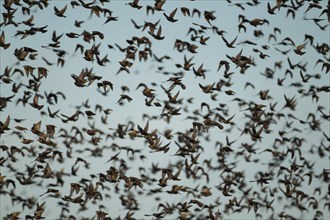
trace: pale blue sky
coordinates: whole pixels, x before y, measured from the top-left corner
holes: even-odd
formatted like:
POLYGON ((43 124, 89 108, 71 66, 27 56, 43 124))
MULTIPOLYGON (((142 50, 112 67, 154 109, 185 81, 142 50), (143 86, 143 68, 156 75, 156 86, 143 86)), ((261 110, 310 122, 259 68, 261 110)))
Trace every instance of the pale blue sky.
MULTIPOLYGON (((169 23, 161 12, 155 11, 155 15, 146 16, 145 9, 146 5, 153 5, 153 1, 140 1, 141 10, 134 9, 127 5, 128 1, 112 1, 103 6, 112 11, 112 16, 119 18, 104 25, 105 17, 90 16, 89 11, 71 7, 70 1, 49 1, 49 7, 40 11, 36 6, 31 9, 36 27, 48 25, 46 34, 38 33, 21 40, 14 36, 17 30, 22 30, 30 28, 21 24, 17 28, 11 25, 0 27, 6 36, 6 42, 12 43, 8 50, 1 48, 0 67, 2 74, 7 66, 23 70, 23 66, 27 64, 35 67, 42 66, 48 68, 48 77, 42 80, 39 94, 61 91, 66 95, 66 100, 59 98, 58 104, 54 106, 46 104, 44 99, 39 99, 46 112, 48 106, 54 111, 60 109, 60 113, 70 116, 75 112, 75 107, 88 99, 93 112, 95 104, 100 104, 105 108, 110 108, 114 111, 109 115, 107 126, 101 123, 99 115, 95 117, 95 127, 111 134, 118 124, 125 124, 130 120, 142 127, 147 123, 141 119, 143 113, 158 116, 162 113, 162 108, 146 107, 141 89, 135 90, 138 84, 142 82, 149 86, 155 81, 156 99, 162 102, 168 98, 160 86, 169 87, 171 83, 163 83, 171 76, 160 73, 157 68, 162 65, 165 71, 179 72, 175 64, 183 64, 184 54, 189 58, 194 57, 193 62, 196 69, 203 63, 203 67, 207 70, 205 79, 195 77, 193 71, 185 71, 183 81, 188 89, 180 90, 180 97, 187 103, 186 98, 194 97, 193 104, 187 105, 188 113, 181 110, 182 115, 173 117, 169 125, 163 120, 150 120, 148 129, 163 133, 165 129, 172 129, 174 136, 170 143, 171 148, 167 154, 160 152, 152 154, 143 139, 130 139, 127 134, 124 139, 107 140, 103 137, 99 147, 108 146, 115 143, 121 146, 129 146, 135 149, 140 149, 147 158, 143 162, 139 160, 131 161, 126 158, 124 150, 119 155, 127 160, 127 164, 131 169, 127 170, 126 176, 139 176, 138 167, 144 167, 148 173, 152 163, 159 163, 159 167, 165 168, 170 164, 182 159, 172 155, 178 150, 174 142, 177 138, 176 132, 185 132, 191 128, 192 120, 186 120, 186 116, 192 116, 194 110, 199 109, 202 102, 207 102, 213 110, 221 103, 226 103, 229 109, 228 117, 235 114, 234 121, 236 125, 230 134, 220 131, 216 127, 209 130, 210 142, 205 141, 203 136, 198 137, 204 149, 199 160, 200 165, 207 167, 201 161, 210 158, 215 166, 217 160, 215 143, 219 141, 226 144, 226 135, 231 140, 237 140, 232 146, 235 152, 242 150, 241 143, 254 143, 247 135, 239 136, 247 120, 243 112, 232 99, 239 98, 265 105, 268 112, 270 103, 278 102, 275 111, 287 114, 291 113, 304 121, 311 111, 320 119, 321 115, 317 110, 317 106, 324 106, 324 113, 329 114, 329 93, 319 93, 318 104, 309 97, 302 97, 290 84, 296 82, 302 82, 298 70, 293 70, 293 79, 287 78, 281 87, 277 85, 277 79, 285 77, 285 71, 288 67, 287 56, 294 63, 307 63, 307 74, 313 75, 320 74, 320 79, 313 78, 301 86, 307 91, 312 85, 317 87, 329 86, 330 75, 321 70, 321 65, 314 66, 316 61, 323 58, 307 43, 304 56, 299 56, 292 51, 285 57, 274 48, 294 48, 275 45, 274 41, 267 41, 276 26, 281 29, 281 34, 277 34, 277 42, 289 36, 297 45, 303 44, 305 34, 314 35, 314 45, 325 43, 329 45, 329 26, 323 32, 311 21, 303 20, 304 15, 308 18, 316 17, 321 13, 317 8, 303 14, 308 6, 307 2, 296 14, 296 19, 286 18, 286 7, 272 15, 267 14, 267 1, 263 1, 256 7, 245 6, 245 11, 225 1, 167 1, 163 8, 167 15, 177 7, 177 23, 169 23), (158 57, 169 55, 172 59, 160 64, 152 57, 146 62, 138 62, 138 56, 128 74, 124 72, 116 75, 124 56, 114 44, 127 47, 126 40, 134 36, 147 36, 152 42, 152 52, 158 57), (228 60, 225 55, 234 56, 243 49, 243 55, 252 57, 257 65, 251 67, 242 75, 231 62, 230 71, 235 71, 230 80, 234 84, 218 93, 217 101, 212 101, 209 94, 203 94, 198 84, 206 85, 224 79, 224 67, 217 73, 219 60, 228 60), (83 44, 87 50, 92 46, 81 39, 69 39, 65 34, 69 32, 81 33, 85 31, 101 31, 104 35, 104 40, 96 39, 95 44, 100 44, 100 57, 108 56, 110 63, 103 67, 83 59, 79 52, 73 53, 77 43, 83 44), (227 32, 224 36, 229 42, 238 35, 234 49, 228 49, 222 39, 210 30, 206 30, 202 35, 211 37, 205 46, 191 40, 187 33, 190 27, 199 28, 193 22, 203 25, 208 25, 203 16, 205 10, 214 12, 216 19, 211 24, 227 32), (79 88, 75 86, 71 74, 78 75, 83 68, 93 68, 93 72, 114 84, 114 91, 110 91, 108 96, 102 96, 97 90, 96 81, 89 87, 79 88), (56 63, 58 57, 51 50, 41 47, 50 44, 54 29, 58 35, 65 33, 60 40, 61 49, 67 50, 64 67, 47 66, 41 58, 45 57, 49 61, 56 63), (139 25, 160 20, 165 40, 157 41, 148 34, 147 29, 143 32, 134 28, 131 19, 139 25), (36 61, 25 61, 18 63, 13 53, 15 48, 20 48, 25 46, 39 50, 36 61), (255 28, 247 23, 247 33, 238 33, 238 17, 241 13, 248 21, 257 18, 266 18, 270 24, 255 28), (194 54, 188 52, 180 53, 173 49, 176 38, 198 45, 198 53, 194 54), (131 88, 128 94, 134 100, 121 106, 117 104, 123 84, 131 88), (283 68, 275 72, 273 79, 266 79, 261 74, 267 67, 273 69, 275 63, 283 60, 283 68), (202 18, 184 17, 179 9, 184 6, 190 9, 197 8, 202 12, 202 18), (298 103, 295 111, 281 108, 285 105, 284 94, 289 97, 296 96, 298 103), (273 100, 259 100, 258 91, 269 89, 273 100), (67 5, 66 18, 59 18, 54 15, 54 6, 60 9, 67 5), (271 57, 263 60, 251 50, 256 47, 271 57), (255 38, 252 32, 258 29, 263 31, 265 37, 255 38), (75 19, 85 21, 80 28, 73 27, 75 19), (244 89, 245 82, 252 82, 256 89, 244 89), (235 96, 228 96, 223 92, 227 88, 236 92, 235 96), (258 44, 257 46, 237 44, 249 40, 258 44), (270 50, 262 50, 261 45, 268 45, 270 50), (109 49, 108 44, 112 45, 115 49, 109 49)), ((177 183, 172 180, 159 196, 162 202, 188 202, 192 197, 186 197, 185 193, 174 195, 165 193, 175 184, 187 185, 192 188, 206 185, 212 188, 212 196, 198 199, 210 205, 219 197, 221 202, 219 209, 226 219, 256 218, 253 210, 228 215, 223 212, 224 205, 229 200, 215 187, 221 183, 220 172, 210 171, 210 183, 206 183, 204 178, 197 181, 188 180, 182 170, 181 177, 182 181, 177 183)), ((63 169, 70 174, 72 165, 77 157, 82 157, 91 163, 91 169, 87 170, 81 164, 78 173, 78 177, 66 178, 65 185, 60 191, 62 197, 69 194, 69 182, 77 182, 82 178, 89 178, 90 174, 104 173, 111 166, 118 166, 118 163, 104 163, 117 152, 105 149, 101 158, 88 157, 88 152, 80 154, 75 152, 92 146, 86 133, 86 140, 83 144, 74 146, 73 158, 66 160, 64 164, 53 162, 51 166, 55 172, 63 169)), ((260 187, 250 182, 258 171, 266 172, 271 159, 271 153, 259 153, 271 147, 280 130, 290 131, 285 126, 286 120, 283 118, 270 126, 271 133, 262 135, 262 141, 256 143, 257 153, 250 157, 261 159, 258 164, 248 163, 233 154, 228 155, 228 161, 238 161, 236 171, 245 171, 245 181, 251 185, 256 192, 260 192, 260 187)), ((87 116, 81 117, 77 122, 64 124, 57 118, 41 117, 39 112, 30 106, 15 105, 17 100, 26 88, 22 88, 8 105, 0 114, 2 123, 9 114, 11 118, 25 118, 21 125, 30 129, 32 125, 42 119, 42 128, 47 124, 55 124, 58 132, 62 127, 70 131, 72 126, 89 129, 87 116)), ((327 146, 329 145, 320 131, 310 131, 308 125, 289 119, 294 122, 293 126, 302 130, 302 134, 290 133, 286 137, 298 136, 307 139, 301 149, 305 158, 315 163, 314 170, 317 175, 324 169, 329 169, 329 152, 325 152, 326 156, 321 158, 308 152, 313 144, 319 146, 321 141, 327 146)), ((49 219, 56 218, 59 209, 55 208, 58 199, 38 196, 47 189, 40 187, 23 187, 17 183, 16 193, 36 196, 39 203, 47 201, 45 215, 49 219)), ((154 201, 154 196, 140 195, 132 188, 131 192, 137 196, 140 206, 134 217, 139 218, 148 218, 143 215, 157 212, 158 202, 154 201)), ((112 218, 119 216, 124 217, 127 212, 121 205, 112 185, 108 184, 112 198, 100 202, 112 218)), ((274 217, 278 219, 278 214, 284 211, 296 217, 309 219, 314 216, 315 211, 301 213, 295 208, 284 208, 291 200, 283 197, 283 200, 276 199, 274 217)), ((2 196, 0 217, 21 209, 20 205, 12 206, 9 196, 2 196)), ((98 207, 89 202, 90 206, 88 211, 76 213, 77 206, 71 203, 72 214, 80 217, 93 217, 98 207)), ((315 187, 321 187, 325 196, 326 185, 316 180, 309 186, 306 182, 298 189, 312 195, 315 187)), ((19 157, 14 164, 20 172, 24 172, 26 164, 32 166, 33 157, 19 157)), ((20 146, 22 145, 16 137, 10 136, 10 131, 1 136, 1 144, 20 146)), ((12 95, 10 84, 1 83, 1 98, 12 95)), ((57 150, 67 152, 58 133, 56 133, 57 150)), ((330 133, 329 122, 323 119, 321 125, 321 129, 326 135, 330 133)), ((0 173, 16 181, 15 174, 2 167, 0 173)), ((29 16, 23 15, 19 8, 14 19, 18 22, 26 20, 29 16)), ((27 78, 16 74, 10 78, 16 82, 27 83, 27 78)), ((23 137, 35 140, 34 144, 38 144, 36 135, 27 130, 23 137)), ((329 212, 323 206, 325 201, 320 200, 320 210, 324 211, 324 219, 330 218, 329 212)), ((142 192, 158 188, 157 181, 150 186, 145 183, 142 192)), ((258 212, 267 218, 272 213, 261 207, 258 212)), ((292 162, 289 157, 280 166, 289 166, 292 162)), ((276 187, 278 180, 275 175, 270 187, 276 187)), ((153 175, 146 173, 152 178, 160 179, 161 173, 153 175)), ((33 210, 25 210, 22 214, 33 215, 33 210)), ((17 124, 11 119, 10 128, 14 129, 17 124)), ((55 180, 44 180, 43 187, 55 180)), ((171 94, 174 95, 180 88, 176 87, 171 94)), ((121 180, 119 187, 124 190, 124 184, 121 180)), ((170 142, 162 137, 163 144, 170 142)), ((324 8, 326 0, 319 3, 324 8)), ((287 145, 279 150, 285 152, 287 145)), ((241 193, 237 193, 236 198, 240 199, 241 193)), ((246 1, 233 1, 233 3, 242 3, 246 1)), ((8 156, 3 151, 0 156, 8 156)), ((269 1, 273 6, 276 1, 269 1)), ((327 21, 320 21, 324 26, 327 21)), ((296 163, 301 164, 298 157, 296 163)), ((279 187, 284 189, 284 184, 279 187)))

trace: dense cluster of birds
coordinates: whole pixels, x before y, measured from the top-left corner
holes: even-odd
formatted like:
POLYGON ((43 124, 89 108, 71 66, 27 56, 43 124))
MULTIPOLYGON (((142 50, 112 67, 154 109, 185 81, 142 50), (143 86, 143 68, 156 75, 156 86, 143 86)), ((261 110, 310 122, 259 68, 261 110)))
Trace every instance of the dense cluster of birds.
POLYGON ((73 0, 69 1, 25 0, 3 0, 1 8, 2 14, 0 44, 1 48, 0 147, 0 193, 1 203, 0 218, 5 219, 201 219, 253 218, 262 219, 327 219, 330 212, 330 113, 329 109, 330 51, 329 39, 330 1, 308 0, 241 1, 229 0, 217 2, 156 0, 148 1, 73 0), (217 8, 208 8, 209 2, 238 15, 235 21, 226 21, 226 15, 219 15, 217 8), (131 24, 122 28, 132 32, 135 36, 124 36, 119 28, 112 28, 124 18, 131 24), (283 20, 305 24, 308 28, 287 26, 276 21, 279 17, 283 20), (61 32, 61 26, 52 22, 60 20, 75 27, 69 32, 61 32), (109 33, 120 37, 123 41, 111 43, 109 33), (291 28, 297 28, 297 37, 286 35, 291 28), (120 13, 112 9, 115 3, 125 8, 120 13), (89 15, 83 20, 75 20, 82 13, 89 15), (234 26, 230 29, 221 28, 227 22, 234 26), (52 19, 43 22, 44 11, 52 19), (251 16, 266 13, 263 19, 251 16), (219 45, 219 52, 213 45, 219 45))

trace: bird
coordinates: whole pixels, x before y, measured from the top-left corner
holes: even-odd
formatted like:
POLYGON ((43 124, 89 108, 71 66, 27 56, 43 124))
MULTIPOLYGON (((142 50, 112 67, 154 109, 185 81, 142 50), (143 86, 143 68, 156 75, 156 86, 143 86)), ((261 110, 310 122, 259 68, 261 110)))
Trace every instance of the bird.
MULTIPOLYGON (((213 21, 217 18, 214 16, 215 11, 204 11, 204 17, 207 22, 212 26, 211 21, 213 21)), ((193 14, 194 16, 194 11, 193 14)))
POLYGON ((113 89, 113 83, 107 80, 103 80, 102 82, 98 82, 97 85, 98 89, 102 88, 103 90, 104 91, 100 91, 103 95, 107 95, 107 94, 111 88, 112 91, 113 89))
POLYGON ((45 106, 43 105, 39 105, 38 100, 39 96, 37 93, 34 95, 33 102, 31 103, 29 103, 32 107, 37 109, 40 110, 45 106))
POLYGON ((176 14, 177 8, 176 8, 168 15, 164 13, 163 13, 167 20, 173 23, 178 21, 178 20, 174 18, 175 14, 176 14))
POLYGON ((5 43, 5 33, 6 32, 2 31, 0 37, 0 47, 4 47, 2 48, 7 49, 10 47, 10 43, 5 43))
POLYGON ((59 17, 65 17, 63 18, 67 17, 63 14, 66 12, 67 6, 66 4, 62 9, 59 10, 55 5, 54 7, 55 15, 59 17))
POLYGON ((85 80, 86 74, 86 73, 83 69, 78 76, 74 74, 71 74, 71 77, 75 80, 74 84, 78 87, 84 87, 87 82, 86 78, 85 80))
POLYGON ((144 6, 142 6, 138 4, 139 2, 139 0, 133 0, 133 2, 129 2, 128 5, 129 5, 133 8, 139 9, 138 10, 142 8, 144 6))
POLYGON ((185 7, 181 7, 180 9, 183 15, 186 16, 190 17, 190 12, 189 8, 185 7))
POLYGON ((121 103, 122 101, 127 100, 129 102, 131 102, 133 99, 129 96, 125 94, 121 94, 119 100, 118 99, 117 103, 121 103))
POLYGON ((154 31, 149 31, 148 33, 154 38, 158 40, 162 40, 166 37, 165 36, 161 36, 162 32, 161 34, 162 30, 162 28, 160 25, 159 27, 156 34, 154 34, 154 31))
POLYGON ((296 46, 296 48, 294 50, 295 53, 301 56, 302 54, 303 56, 306 52, 301 51, 305 48, 305 45, 303 44, 301 45, 296 46))
POLYGON ((213 92, 215 83, 211 84, 209 84, 204 86, 200 84, 199 85, 199 86, 202 90, 204 93, 212 93, 213 92))
POLYGON ((234 45, 236 41, 238 36, 235 37, 234 40, 233 39, 230 43, 222 36, 221 36, 223 40, 228 48, 235 48, 234 45))

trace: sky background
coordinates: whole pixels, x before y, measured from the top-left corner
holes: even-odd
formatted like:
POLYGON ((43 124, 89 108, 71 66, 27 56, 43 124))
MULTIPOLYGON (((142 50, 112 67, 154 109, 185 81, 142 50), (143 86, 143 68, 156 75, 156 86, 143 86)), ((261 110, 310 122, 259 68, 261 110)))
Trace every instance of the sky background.
MULTIPOLYGON (((326 146, 330 146, 324 135, 329 135, 329 121, 322 119, 318 107, 323 105, 325 114, 329 114, 329 93, 320 92, 318 102, 312 100, 311 95, 303 96, 297 92, 302 89, 307 92, 311 87, 329 86, 330 76, 317 61, 329 59, 329 53, 322 57, 305 39, 305 34, 313 35, 314 39, 313 45, 329 44, 329 26, 323 31, 310 20, 303 19, 318 17, 322 10, 314 8, 305 13, 309 3, 305 3, 296 13, 295 19, 286 15, 288 9, 283 7, 273 15, 267 13, 267 4, 275 5, 275 1, 260 1, 259 5, 251 7, 243 1, 166 1, 161 11, 146 15, 146 5, 154 5, 154 1, 139 1, 143 9, 138 10, 128 6, 129 1, 112 1, 103 5, 97 0, 95 4, 113 11, 111 15, 119 19, 105 24, 106 18, 101 14, 99 18, 83 7, 72 8, 69 1, 49 1, 48 7, 41 10, 35 6, 30 8, 35 28, 47 25, 47 33, 39 33, 22 39, 14 34, 19 30, 25 30, 30 28, 23 24, 2 26, 0 31, 5 33, 5 42, 11 44, 7 50, 0 48, 0 67, 3 74, 6 67, 23 70, 24 65, 48 68, 47 78, 42 79, 38 94, 61 91, 66 96, 65 100, 60 97, 56 105, 47 104, 45 98, 38 101, 45 106, 39 111, 28 104, 24 106, 15 103, 27 89, 24 85, 0 113, 2 123, 10 115, 10 130, 1 135, 1 145, 24 147, 20 139, 12 133, 18 124, 29 129, 23 133, 24 138, 35 140, 27 146, 35 146, 38 153, 48 148, 40 143, 37 136, 30 131, 33 124, 41 120, 43 131, 48 123, 56 126, 56 132, 53 140, 58 144, 54 149, 64 153, 67 151, 61 136, 61 129, 67 130, 72 136, 71 128, 90 129, 92 125, 105 133, 97 147, 104 148, 101 157, 93 157, 85 148, 96 148, 89 142, 90 138, 85 132, 83 143, 72 144, 72 158, 65 158, 64 164, 49 160, 53 172, 58 172, 62 169, 69 175, 77 157, 85 158, 90 164, 90 170, 80 164, 77 176, 66 176, 64 187, 58 187, 62 197, 69 194, 71 182, 79 182, 81 178, 91 179, 90 174, 106 173, 110 166, 119 167, 119 162, 105 162, 119 151, 106 148, 114 144, 139 149, 146 158, 142 161, 137 157, 130 160, 124 151, 120 151, 119 157, 125 160, 129 168, 125 175, 130 176, 141 176, 140 167, 144 168, 146 175, 157 180, 149 185, 145 183, 142 189, 132 189, 127 193, 122 180, 117 184, 121 191, 116 193, 114 184, 105 184, 110 190, 100 192, 107 193, 112 197, 95 204, 89 201, 88 210, 77 212, 79 205, 70 204, 70 214, 79 217, 94 217, 97 210, 103 210, 113 217, 119 216, 124 217, 128 211, 120 204, 119 195, 133 194, 139 202, 139 210, 135 211, 134 218, 152 218, 144 215, 156 212, 159 203, 189 201, 193 197, 184 193, 173 195, 166 192, 175 184, 181 184, 192 188, 206 186, 212 189, 212 196, 197 198, 207 204, 213 204, 218 198, 221 203, 219 210, 226 219, 256 218, 253 210, 239 213, 224 213, 224 206, 231 197, 225 197, 216 187, 223 181, 220 177, 222 170, 209 170, 210 181, 189 179, 182 170, 180 182, 171 181, 158 195, 148 195, 149 190, 161 188, 156 184, 161 177, 161 172, 154 174, 150 172, 152 164, 157 164, 161 168, 166 168, 180 161, 184 162, 185 158, 174 156, 178 148, 175 143, 179 132, 185 133, 191 129, 193 120, 187 118, 196 110, 200 111, 202 101, 208 103, 212 110, 224 104, 228 111, 227 119, 234 115, 234 126, 226 125, 224 130, 210 128, 208 132, 197 134, 203 149, 198 163, 205 168, 204 160, 212 159, 212 164, 217 165, 218 142, 226 144, 226 138, 237 141, 230 146, 235 151, 227 156, 228 163, 236 162, 235 170, 244 172, 246 181, 253 191, 260 192, 261 188, 253 181, 257 172, 270 172, 269 163, 273 161, 271 153, 262 151, 273 146, 274 140, 279 137, 279 131, 286 131, 288 138, 296 136, 304 139, 301 151, 306 160, 315 163, 313 169, 316 175, 329 168, 329 151, 324 151, 325 155, 322 159, 317 153, 310 153, 310 149, 319 147, 321 142, 326 146), (255 142, 247 135, 240 135, 248 119, 244 110, 247 106, 240 108, 234 98, 265 105, 266 112, 270 111, 269 104, 277 102, 275 113, 283 113, 285 117, 276 120, 270 127, 270 133, 263 133, 261 142, 255 142), (177 71, 183 71, 182 81, 186 86, 185 90, 176 87, 172 92, 172 96, 180 91, 179 98, 183 98, 181 115, 172 117, 169 123, 159 117, 163 108, 146 106, 142 88, 136 89, 139 84, 143 83, 155 90, 156 100, 161 103, 168 98, 160 86, 168 88, 171 84, 165 81, 177 71), (132 120, 135 130, 139 124, 142 128, 147 122, 142 115, 157 116, 157 120, 149 120, 149 131, 157 129, 163 144, 170 142, 170 150, 165 154, 161 152, 151 152, 143 138, 106 138, 106 134, 112 134, 119 124, 125 125, 132 120), (209 94, 203 93, 199 86, 228 79, 224 78, 224 67, 217 72, 220 59, 230 61, 225 55, 234 56, 242 50, 243 55, 252 58, 257 65, 251 67, 242 75, 232 62, 229 69, 235 73, 229 78, 233 85, 218 92, 217 101, 213 101, 209 94), (172 58, 159 64, 152 55, 147 61, 139 62, 137 54, 129 73, 123 72, 116 74, 125 55, 115 44, 123 48, 128 46, 127 40, 134 36, 140 37, 145 36, 151 40, 151 53, 159 58, 166 54, 172 58), (89 120, 86 115, 75 122, 62 123, 61 118, 51 118, 40 113, 49 107, 53 111, 60 110, 59 114, 72 115, 81 104, 87 100, 90 106, 89 110, 95 112, 96 104, 112 110, 105 125, 101 121, 101 112, 89 120), (187 33, 190 27, 200 29, 192 23, 210 26, 203 17, 203 11, 213 11, 216 18, 211 24, 227 32, 223 35, 229 42, 237 36, 234 48, 228 48, 220 37, 209 28, 199 35, 210 37, 205 46, 197 41, 193 42, 187 33), (87 87, 80 88, 75 86, 71 74, 79 75, 83 68, 90 69, 104 80, 112 81, 114 89, 105 96, 98 92, 96 82, 87 87), (74 52, 77 44, 82 44, 86 50, 100 43, 100 57, 107 55, 110 62, 103 66, 85 60, 80 52, 74 52), (139 25, 160 20, 164 40, 155 40, 147 31, 134 28, 131 18, 139 25), (64 34, 60 40, 60 49, 66 51, 64 67, 56 66, 57 54, 48 47, 55 29, 57 35, 64 34), (307 83, 302 83, 298 68, 293 70, 293 77, 286 76, 285 72, 288 68, 288 56, 293 64, 299 63, 307 65, 305 74, 320 75, 320 79, 312 77, 307 83), (175 64, 183 64, 185 56, 192 59, 196 69, 202 64, 207 71, 204 78, 195 76, 192 70, 186 71, 177 68, 175 64), (19 62, 14 55, 14 49, 28 46, 39 51, 36 59, 19 62), (104 35, 104 39, 95 38, 95 42, 86 43, 81 37, 75 39, 68 38, 65 33, 74 32, 80 34, 84 31, 101 31, 104 35), (270 23, 255 28, 246 22, 246 32, 239 32, 238 28, 240 15, 251 21, 256 18, 267 19, 270 23), (237 152, 242 150, 241 143, 255 144, 257 154, 251 154, 251 160, 259 158, 259 163, 247 162, 237 152), (198 45, 197 53, 179 52, 173 48, 176 38, 198 45), (320 130, 312 131, 307 123, 302 123, 289 117, 289 113, 305 121, 309 113, 313 113, 320 122, 320 130), (285 37, 290 37, 297 46, 306 42, 305 54, 301 56, 294 53, 294 47, 278 45, 285 37), (117 102, 122 92, 121 86, 126 86, 131 90, 127 93, 133 100, 120 106, 117 102), (195 8, 202 12, 201 17, 193 17, 183 16, 180 7, 195 8), (272 80, 262 75, 267 68, 274 69, 274 63, 282 61, 282 69, 277 69, 272 80), (298 99, 295 111, 283 107, 285 103, 284 95, 298 99), (54 16, 54 6, 60 9, 67 5, 66 18, 54 16), (178 7, 175 17, 178 21, 174 23, 167 21, 163 14, 171 12, 178 7), (269 89, 271 100, 262 100, 258 97, 259 91, 269 89), (172 129, 173 137, 170 141, 162 135, 166 129, 172 129), (277 42, 268 39, 270 34, 274 34, 274 28, 279 28, 282 32, 276 34, 277 42), (253 48, 259 49, 270 56, 265 59, 261 59, 253 48), (292 49, 286 56, 282 54, 275 49, 292 49), (259 38, 254 36, 254 30, 261 30, 264 36, 259 38), (229 96, 224 93, 226 89, 235 90, 235 95, 229 96), (75 20, 85 21, 80 28, 74 26, 75 20), (245 40, 254 41, 257 45, 239 44, 245 40), (247 81, 253 83, 255 88, 244 88, 247 81), (56 64, 49 66, 43 61, 42 57, 56 64), (277 83, 277 79, 286 77, 281 87, 277 83), (27 119, 20 123, 14 122, 14 118, 27 119), (299 128, 302 132, 292 132, 292 128, 299 128), (302 84, 299 88, 291 85, 298 82, 302 84), (187 102, 189 97, 194 97, 192 104, 187 102), (262 49, 262 45, 269 45, 269 50, 262 49), (292 127, 288 128, 285 123, 293 122, 292 127), (234 4, 243 4, 244 10, 234 4), (100 209, 101 203, 105 208, 100 209)), ((2 175, 17 182, 15 192, 23 197, 34 196, 39 203, 46 202, 44 216, 48 219, 57 219, 60 208, 57 204, 60 199, 40 195, 46 191, 48 184, 55 183, 55 179, 40 180, 40 186, 32 185, 23 186, 18 183, 15 177, 17 173, 10 171, 6 165, 11 164, 19 172, 24 172, 27 166, 35 164, 33 155, 21 156, 17 154, 17 161, 9 161, 0 167, 2 175)), ((284 189, 284 185, 279 185, 278 169, 274 169, 275 177, 268 185, 279 189, 274 204, 274 217, 278 219, 278 214, 285 212, 298 218, 312 219, 316 210, 301 213, 296 207, 290 207, 292 200, 285 197, 279 188, 284 189)), ((328 183, 315 179, 309 186, 305 176, 299 189, 310 195, 314 195, 314 188, 322 187, 322 194, 316 198, 320 203, 319 210, 323 212, 323 219, 330 218, 329 209, 324 206, 328 183)), ((14 211, 23 211, 21 215, 33 215, 35 208, 22 210, 21 204, 12 204, 9 195, 1 195, 1 218, 14 211)), ((1 82, 1 97, 13 96, 12 84, 21 82, 26 85, 31 78, 15 73, 10 75, 12 82, 8 84, 1 82)), ((18 24, 31 16, 23 15, 20 6, 12 6, 17 9, 14 19, 18 24)), ((302 164, 298 156, 288 158, 280 165, 289 167, 291 163, 302 164)), ((258 211, 264 217, 270 217, 272 212, 261 207, 258 211)), ((328 24, 325 13, 320 22, 321 26, 328 24)), ((284 152, 290 147, 288 143, 278 149, 284 152)), ((271 201, 268 194, 264 193, 261 197, 271 201)), ((320 1, 323 10, 328 1, 320 1)), ((242 192, 236 192, 235 197, 241 198, 242 192)), ((7 157, 7 153, 1 150, 1 157, 7 157)), ((301 203, 307 207, 309 202, 305 199, 301 203)), ((177 213, 167 217, 176 219, 177 213)), ((82 112, 89 109, 81 107, 82 112)), ((174 166, 173 173, 179 169, 174 166)), ((140 45, 138 49, 142 50, 144 46, 140 45)), ((6 10, 1 7, 1 14, 6 10)), ((1 189, 9 191, 10 187, 1 189)), ((93 184, 98 181, 94 177, 93 184)), ((199 116, 199 122, 204 120, 199 116)), ((204 108, 202 114, 207 113, 204 108)))

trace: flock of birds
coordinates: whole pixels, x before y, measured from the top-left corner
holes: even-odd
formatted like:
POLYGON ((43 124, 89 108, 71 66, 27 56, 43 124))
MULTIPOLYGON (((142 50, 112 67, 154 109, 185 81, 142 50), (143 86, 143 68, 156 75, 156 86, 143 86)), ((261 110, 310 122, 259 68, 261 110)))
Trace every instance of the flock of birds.
POLYGON ((1 203, 0 218, 5 219, 201 219, 255 218, 260 219, 327 219, 330 215, 330 119, 329 102, 330 50, 329 39, 330 1, 310 0, 239 1, 231 0, 216 2, 204 1, 145 1, 75 0, 58 2, 45 0, 3 0, 1 8, 2 14, 0 44, 1 48, 0 147, 0 193, 1 203), (317 29, 317 33, 298 33, 299 39, 286 35, 288 29, 295 28, 275 21, 280 16, 292 22, 298 21, 317 29), (220 19, 216 8, 207 9, 209 3, 225 7, 228 13, 237 13, 238 17, 231 29, 222 29, 226 16, 220 19), (74 27, 71 32, 60 32, 60 24, 41 25, 43 10, 54 20, 62 20, 74 27), (129 20, 130 26, 121 27, 138 34, 134 36, 123 36, 120 30, 111 28, 124 17, 129 20), (107 30, 124 40, 109 44, 107 30), (124 8, 123 16, 113 9, 112 4, 121 4, 124 8), (247 10, 253 13, 266 12, 267 16, 263 18, 251 17, 247 10), (98 31, 86 23, 101 21, 98 31), (76 16, 87 12, 90 16, 83 20, 76 20, 76 16), (136 73, 144 66, 148 66, 148 74, 136 73), (68 66, 75 72, 58 75, 68 66), (75 41, 74 50, 62 44, 75 41), (47 46, 35 39, 41 35, 47 46), (217 53, 212 42, 222 47, 217 53), (179 29, 170 27, 184 21, 179 29), (57 84, 58 77, 63 77, 63 83, 57 84), (171 37, 175 31, 181 38, 171 37), (79 60, 78 64, 71 63, 70 59, 79 60), (217 54, 217 63, 210 63, 217 54), (135 19, 134 12, 142 16, 135 19), (116 81, 120 76, 124 81, 116 81), (249 36, 246 41, 242 36, 249 36))

